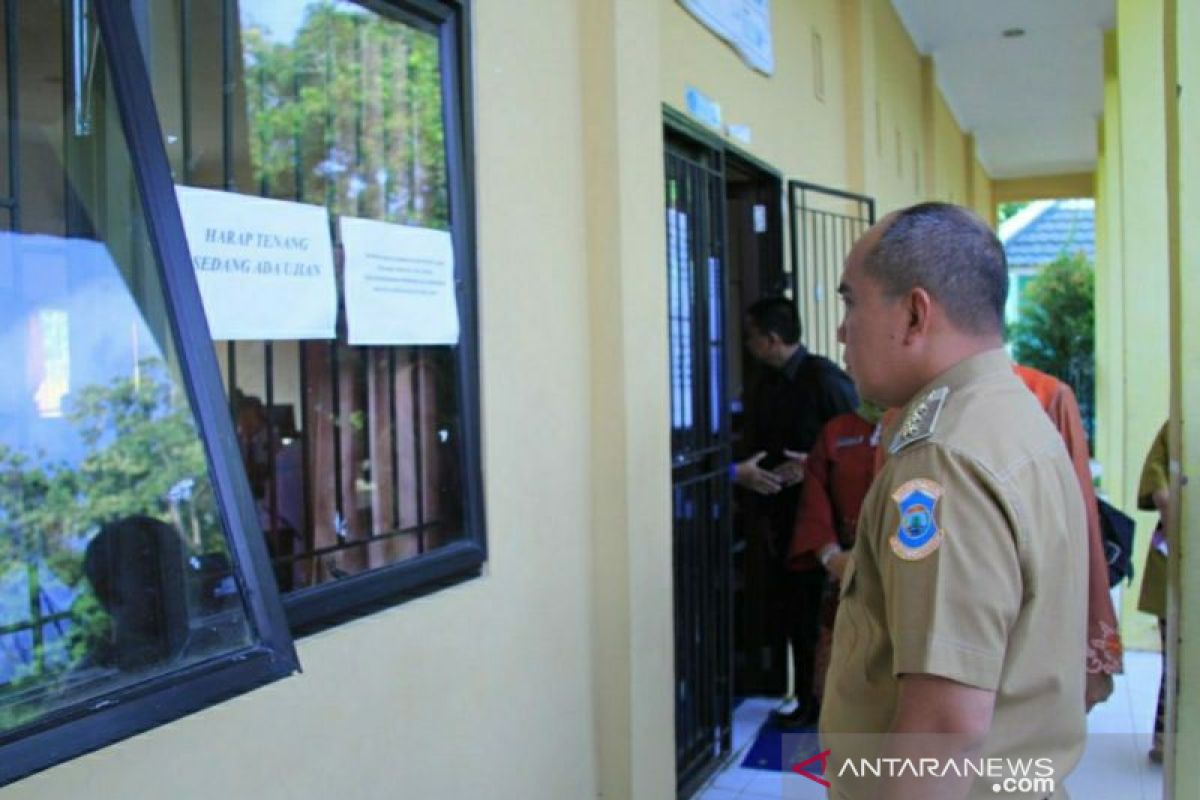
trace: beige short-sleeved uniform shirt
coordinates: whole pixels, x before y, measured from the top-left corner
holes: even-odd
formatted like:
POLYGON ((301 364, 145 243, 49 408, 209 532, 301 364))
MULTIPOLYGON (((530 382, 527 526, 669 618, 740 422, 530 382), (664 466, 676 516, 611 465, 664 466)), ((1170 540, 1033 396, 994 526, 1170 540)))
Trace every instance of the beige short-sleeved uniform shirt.
MULTIPOLYGON (((892 451, 863 503, 856 542, 843 585, 821 718, 822 741, 833 750, 824 775, 833 782, 830 797, 853 798, 856 784, 838 781, 839 759, 870 757, 871 743, 889 729, 896 707, 901 674, 933 674, 996 693, 994 716, 982 758, 1051 757, 1059 784, 1079 758, 1085 738, 1084 679, 1087 597, 1087 527, 1077 480, 1061 437, 1027 388, 1014 375, 1006 352, 996 349, 962 361, 917 394, 883 442, 892 451)), ((976 779, 970 797, 996 797, 990 779, 976 779)))

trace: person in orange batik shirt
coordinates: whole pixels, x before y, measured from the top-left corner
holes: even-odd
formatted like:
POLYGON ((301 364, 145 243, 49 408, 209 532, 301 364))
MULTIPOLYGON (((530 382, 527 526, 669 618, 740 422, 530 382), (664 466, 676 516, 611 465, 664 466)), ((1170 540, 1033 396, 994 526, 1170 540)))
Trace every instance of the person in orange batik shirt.
POLYGON ((1090 467, 1090 455, 1077 400, 1070 387, 1055 377, 1026 366, 1014 364, 1014 371, 1034 394, 1062 436, 1076 473, 1083 494, 1088 526, 1089 563, 1088 576, 1087 709, 1107 699, 1113 690, 1113 675, 1123 671, 1123 652, 1114 609, 1109 591, 1108 570, 1101 536, 1099 516, 1090 467))

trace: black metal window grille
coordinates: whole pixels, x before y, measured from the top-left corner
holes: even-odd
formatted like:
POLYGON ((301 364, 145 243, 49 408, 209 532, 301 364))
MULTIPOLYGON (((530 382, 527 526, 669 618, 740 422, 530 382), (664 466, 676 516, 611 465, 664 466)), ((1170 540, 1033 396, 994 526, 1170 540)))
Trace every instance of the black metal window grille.
POLYGON ((805 328, 805 342, 810 350, 840 362, 837 331, 842 315, 840 300, 837 291, 844 260, 853 244, 875 221, 875 202, 871 197, 799 181, 788 181, 793 282, 792 288, 805 328))
POLYGON ((726 301, 724 176, 720 153, 702 148, 686 151, 668 146, 665 161, 671 403, 676 682, 676 749, 677 783, 681 792, 694 785, 731 745, 732 673, 731 555, 730 486, 728 471, 732 455, 727 396, 724 310, 726 301))
POLYGON ((337 216, 344 215, 451 230, 455 236, 462 335, 459 346, 348 346, 344 308, 340 308, 336 341, 215 342, 244 461, 279 584, 294 625, 315 622, 382 595, 416 588, 430 578, 476 570, 484 555, 479 480, 473 301, 466 167, 465 13, 458 3, 226 0, 216 3, 176 0, 154 5, 143 28, 156 32, 144 41, 176 180, 183 184, 321 205, 328 209, 340 267, 337 216), (282 6, 306 10, 290 39, 254 19, 282 6), (398 578, 394 568, 426 563, 398 578))

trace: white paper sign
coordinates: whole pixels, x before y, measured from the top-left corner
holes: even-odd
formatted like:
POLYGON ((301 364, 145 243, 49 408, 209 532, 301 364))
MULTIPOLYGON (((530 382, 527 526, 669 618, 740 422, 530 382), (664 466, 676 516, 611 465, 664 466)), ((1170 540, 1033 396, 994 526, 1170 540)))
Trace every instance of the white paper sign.
POLYGON ((339 222, 344 253, 344 284, 349 343, 353 345, 457 344, 459 329, 454 280, 454 253, 450 233, 438 230, 385 223, 372 220, 342 217, 339 222))
POLYGON ((694 289, 690 245, 689 222, 687 214, 672 208, 667 208, 667 255, 668 265, 670 360, 671 380, 672 424, 675 429, 690 429, 695 425, 692 401, 692 342, 691 338, 694 289))
POLYGON ((678 0, 682 5, 707 27, 731 45, 751 67, 770 76, 774 70, 773 42, 770 19, 769 0, 678 0))
POLYGON ((189 248, 212 338, 216 340, 332 339, 336 336, 337 290, 327 212, 323 207, 177 185, 176 190, 189 248))

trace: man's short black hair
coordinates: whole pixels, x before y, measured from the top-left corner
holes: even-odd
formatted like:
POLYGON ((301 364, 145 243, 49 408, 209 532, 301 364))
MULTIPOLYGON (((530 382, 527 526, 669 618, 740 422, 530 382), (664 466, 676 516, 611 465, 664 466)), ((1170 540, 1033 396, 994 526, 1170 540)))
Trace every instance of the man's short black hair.
POLYGON ((112 640, 105 658, 121 669, 143 669, 180 654, 189 634, 185 543, 174 527, 155 518, 144 515, 132 515, 104 525, 86 547, 83 568, 95 596, 112 620, 112 640))
POLYGON ((1004 325, 1004 310, 1008 289, 1007 261, 1003 247, 989 226, 968 210, 948 203, 926 202, 901 210, 864 259, 865 271, 882 284, 886 294, 896 297, 917 287, 923 288, 942 305, 951 321, 962 330, 977 334, 1001 333, 1004 325))
POLYGON ((799 343, 802 332, 802 328, 798 312, 793 302, 785 297, 778 296, 759 299, 747 309, 746 315, 756 328, 763 334, 775 334, 786 344, 790 345, 799 343))

